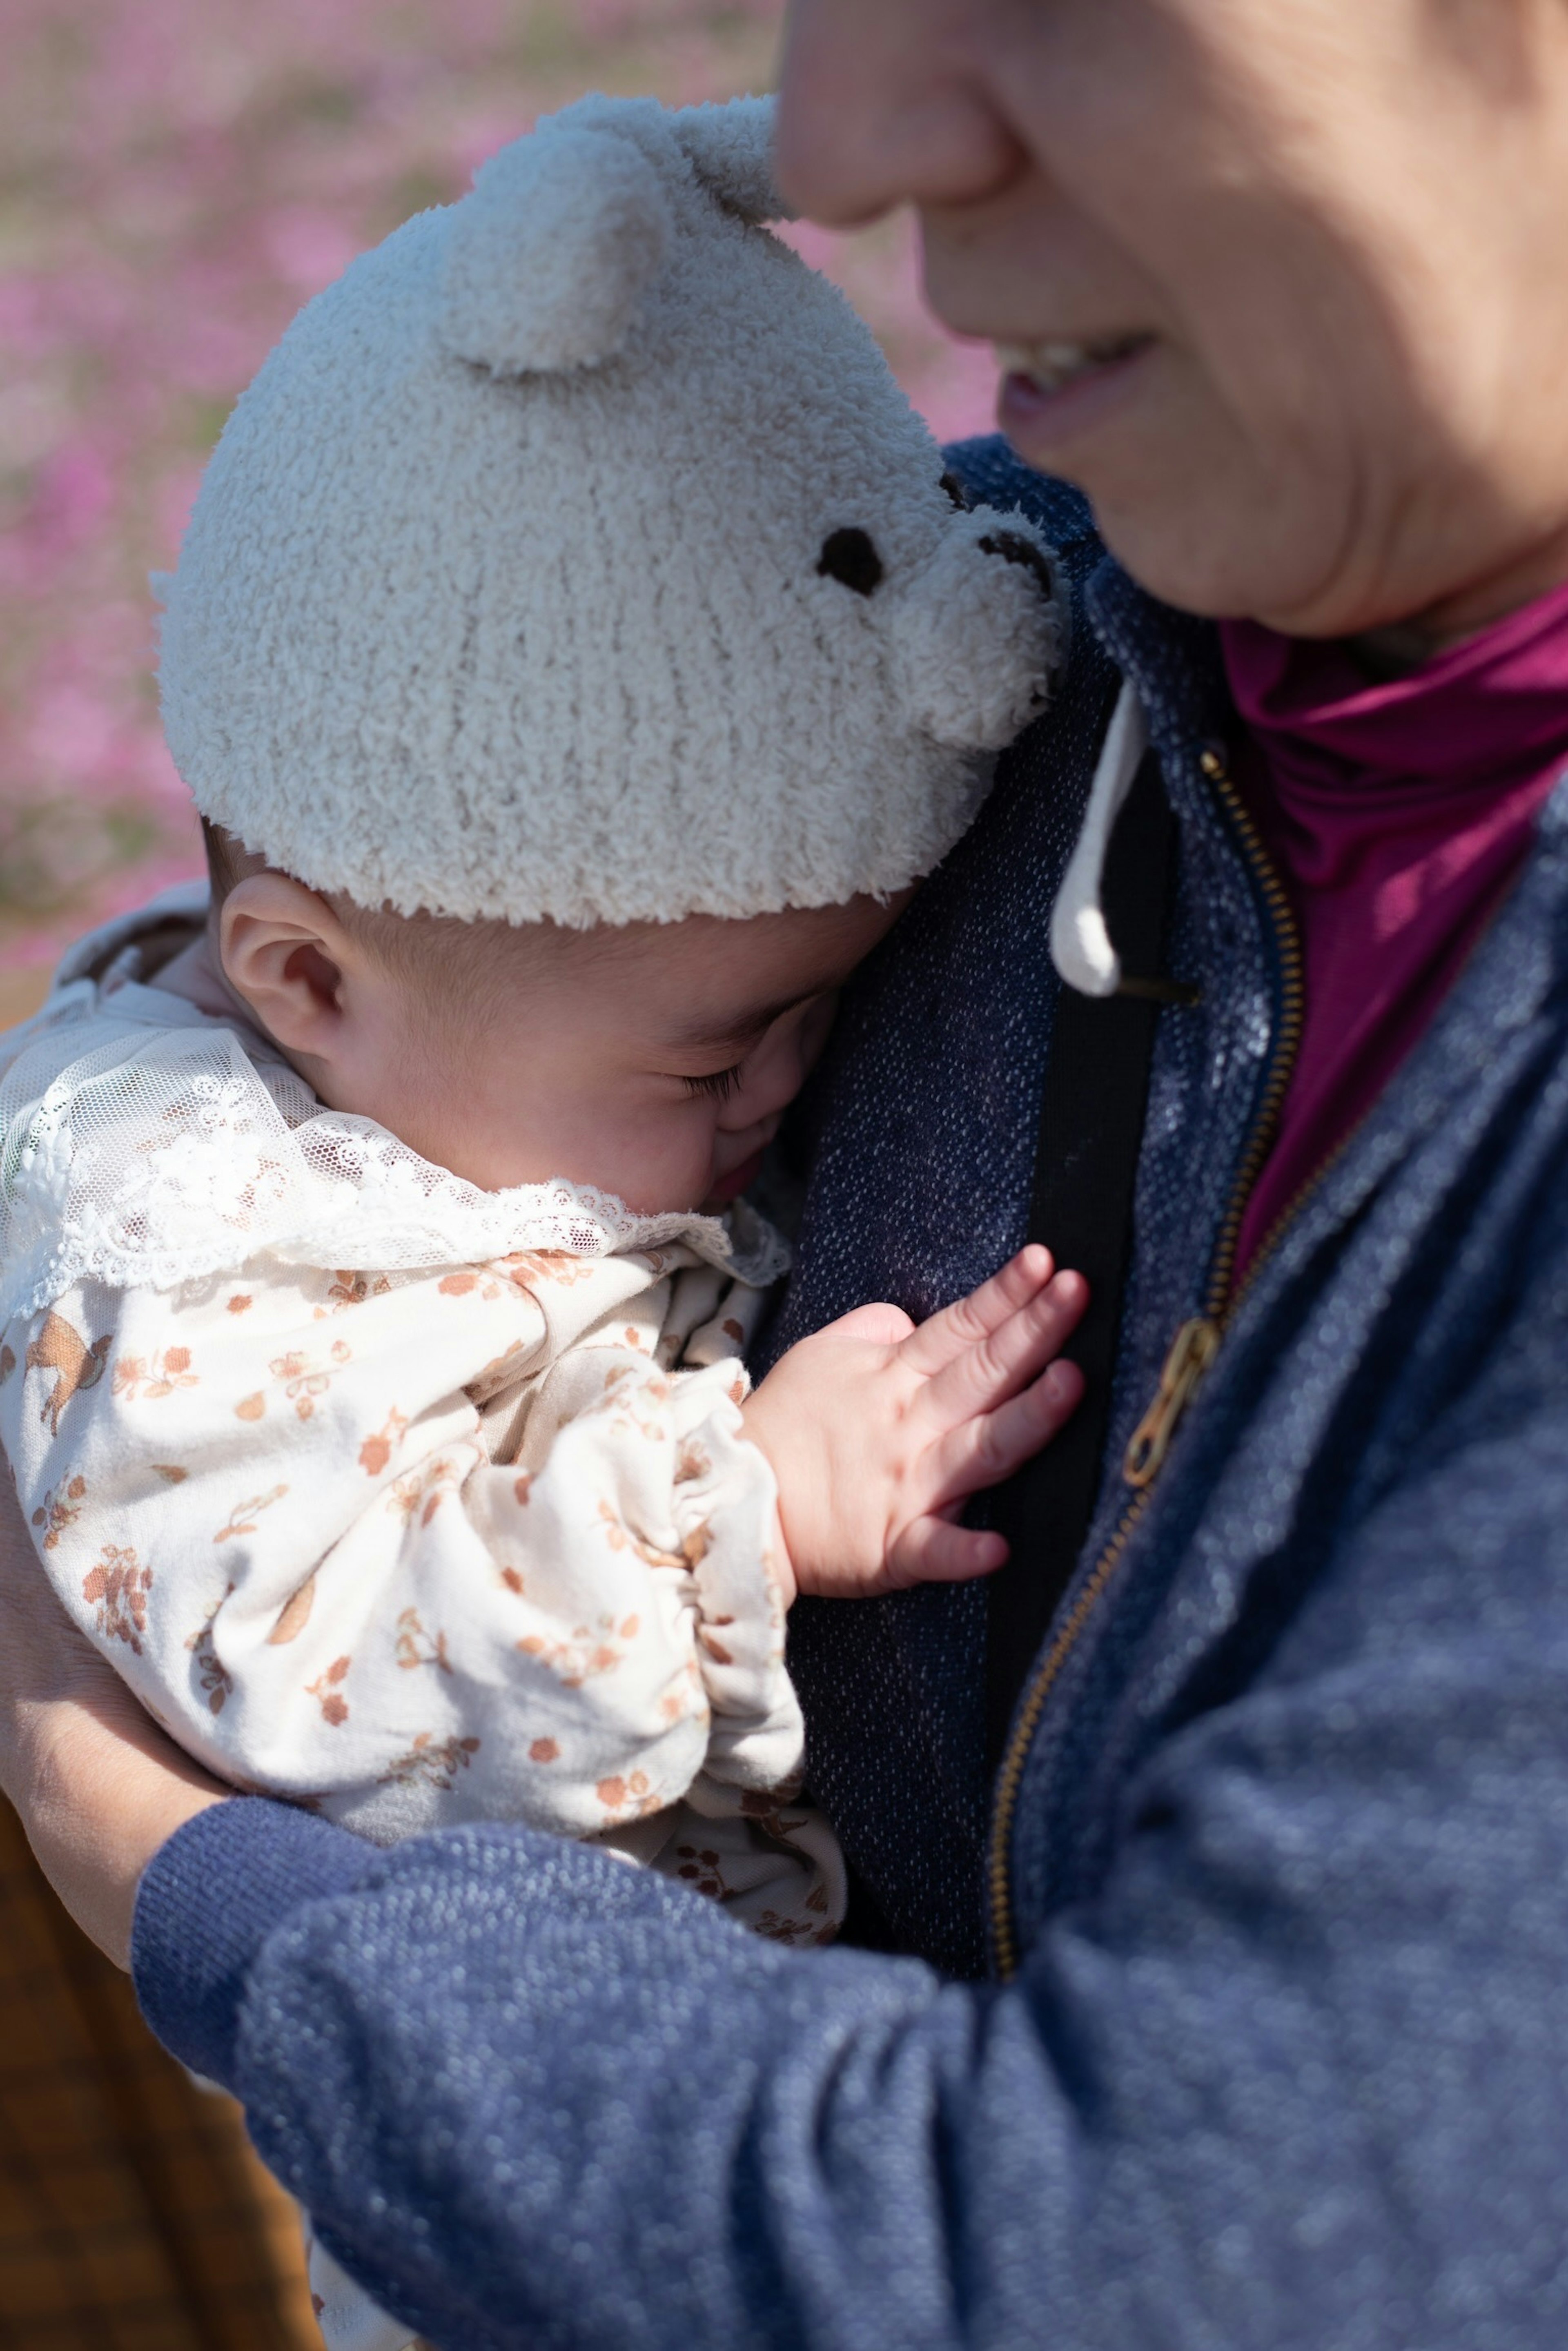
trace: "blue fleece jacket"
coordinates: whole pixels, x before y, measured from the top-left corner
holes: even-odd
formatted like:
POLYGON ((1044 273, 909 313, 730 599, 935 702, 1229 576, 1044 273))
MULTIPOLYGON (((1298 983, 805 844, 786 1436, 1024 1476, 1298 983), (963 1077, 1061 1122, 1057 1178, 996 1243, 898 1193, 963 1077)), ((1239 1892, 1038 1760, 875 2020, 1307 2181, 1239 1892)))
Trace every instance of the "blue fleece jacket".
POLYGON ((1161 1012, 1104 1482, 1092 1534, 1028 1687, 997 1789, 984 1775, 978 1593, 933 1590, 856 1607, 801 1604, 793 1635, 817 1787, 911 1957, 790 1952, 749 1938, 672 1883, 518 1829, 459 1830, 380 1854, 284 1806, 238 1799, 171 1839, 143 1881, 133 1957, 143 2006, 172 2049, 236 2091, 263 2157, 309 2206, 339 2261, 445 2351, 1559 2351, 1568 2333, 1568 791, 1548 805, 1530 866, 1427 1038, 1236 1297, 1228 1275, 1237 1208, 1283 1074, 1296 969, 1223 759, 1233 726, 1210 632, 1154 606, 1100 556, 1082 505, 983 443, 959 454, 976 486, 1039 514, 1082 590, 1071 671, 1051 715, 1010 758, 985 814, 857 984, 816 1096, 821 1130, 800 1262, 779 1343, 869 1295, 928 1311, 990 1271, 1023 1235, 1054 993, 1045 929, 1118 673, 1138 684, 1180 828, 1180 875, 1170 964, 1197 999, 1161 1012), (1197 1320, 1224 1334, 1152 1486, 1129 1486, 1120 1465, 1177 1330, 1197 1320))

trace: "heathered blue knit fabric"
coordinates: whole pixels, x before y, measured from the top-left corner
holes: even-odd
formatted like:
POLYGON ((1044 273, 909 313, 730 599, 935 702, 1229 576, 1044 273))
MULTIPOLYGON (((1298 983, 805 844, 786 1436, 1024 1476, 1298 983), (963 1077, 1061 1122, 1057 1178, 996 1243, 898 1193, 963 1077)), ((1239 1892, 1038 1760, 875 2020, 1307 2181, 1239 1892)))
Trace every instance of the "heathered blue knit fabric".
MULTIPOLYGON (((263 2155, 311 2207, 340 2261, 445 2351, 1558 2351, 1568 2336, 1568 787, 1547 808, 1531 865, 1431 1030, 1260 1272, 1034 1728, 1010 1844, 1019 1973, 1005 1987, 862 1952, 789 1953, 746 1938, 694 1896, 589 1851, 503 1827, 452 1833, 378 1855, 264 1803, 219 1807, 172 1839, 144 1881, 134 1953, 142 1997, 170 2045, 201 2064, 222 2053, 263 2155)), ((824 1127, 785 1336, 869 1294, 933 1305, 988 1270, 1020 1233, 1052 990, 1042 964, 1046 899, 1092 763, 1114 659, 1142 687, 1181 830, 1174 964, 1201 1001, 1162 1014, 1104 1489, 1071 1612, 1129 1499, 1115 1464, 1178 1322, 1197 1309, 1262 1081, 1281 980, 1268 925, 1198 758, 1228 728, 1210 638, 1103 568, 1093 576, 1048 758, 1026 745, 977 832, 890 941, 852 1003, 817 1104, 824 1127)), ((981 1919, 977 1621, 968 1602, 818 1610, 797 1643, 817 1775, 866 1878, 912 1943, 969 1969, 981 1919)))
POLYGON ((256 1799, 238 1799, 204 1816, 164 1848, 142 1888, 160 1925, 138 1939, 144 1955, 157 1935, 160 1955, 156 1967, 141 1967, 137 1984, 146 2020, 192 2070, 209 2080, 228 2083, 235 2077, 235 2040, 249 1969, 258 1939, 301 1904, 350 1888, 365 1879, 380 1855, 357 1838, 347 1839, 308 1813, 256 1799), (208 1900, 208 1844, 214 1846, 218 1879, 225 1890, 217 1902, 208 1900), (184 1924, 171 1937, 166 1924, 177 1916, 184 1924))

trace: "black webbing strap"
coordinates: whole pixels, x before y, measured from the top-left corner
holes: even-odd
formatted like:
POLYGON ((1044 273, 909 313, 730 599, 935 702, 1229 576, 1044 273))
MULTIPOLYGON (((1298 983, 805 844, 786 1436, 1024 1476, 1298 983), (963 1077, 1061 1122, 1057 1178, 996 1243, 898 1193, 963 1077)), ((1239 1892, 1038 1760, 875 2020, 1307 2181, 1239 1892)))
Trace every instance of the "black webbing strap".
POLYGON ((1061 1436, 993 1494, 988 1520, 1009 1537, 1012 1556, 988 1583, 987 1732, 991 1768, 998 1763, 1018 1696, 1078 1561, 1098 1489, 1158 1005, 1184 994, 1161 978, 1175 868, 1176 829, 1154 757, 1145 756, 1109 846, 1102 904, 1124 976, 1121 993, 1095 999, 1063 986, 1045 1073, 1029 1238, 1047 1244, 1060 1266, 1082 1271, 1091 1285, 1091 1303, 1066 1353, 1085 1373, 1085 1396, 1061 1436))

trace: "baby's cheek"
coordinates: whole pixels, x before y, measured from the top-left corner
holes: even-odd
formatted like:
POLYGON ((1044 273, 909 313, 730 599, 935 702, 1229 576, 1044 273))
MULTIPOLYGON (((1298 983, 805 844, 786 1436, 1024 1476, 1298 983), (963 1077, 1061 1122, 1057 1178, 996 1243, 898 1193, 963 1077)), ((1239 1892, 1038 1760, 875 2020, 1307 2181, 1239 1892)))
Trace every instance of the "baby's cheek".
POLYGON ((709 1192, 714 1182, 715 1120, 706 1104, 682 1104, 674 1112, 646 1120, 623 1141, 621 1150, 621 1180, 611 1186, 633 1208, 647 1214, 698 1207, 709 1192))
POLYGON ((665 1182, 665 1196, 661 1205, 669 1207, 694 1208, 703 1206, 716 1180, 716 1127, 712 1117, 706 1117, 698 1130, 683 1136, 677 1148, 673 1142, 665 1182))
POLYGON ((836 1019, 840 1000, 840 992, 835 990, 821 996, 804 1008, 796 1040, 796 1073, 793 1092, 799 1091, 822 1054, 836 1019))

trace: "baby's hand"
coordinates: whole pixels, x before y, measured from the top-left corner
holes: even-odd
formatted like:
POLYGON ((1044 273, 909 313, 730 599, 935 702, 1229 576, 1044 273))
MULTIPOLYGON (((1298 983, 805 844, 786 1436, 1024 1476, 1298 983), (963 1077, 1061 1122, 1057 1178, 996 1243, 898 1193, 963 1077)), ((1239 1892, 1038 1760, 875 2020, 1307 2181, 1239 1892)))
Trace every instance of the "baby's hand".
POLYGON ((902 1310, 886 1303, 863 1306, 790 1348, 743 1406, 747 1436, 764 1450, 776 1473, 787 1562, 785 1594, 870 1597, 927 1581, 958 1581, 988 1573, 1004 1563, 1009 1547, 1000 1533, 965 1529, 954 1522, 966 1498, 1005 1479, 1053 1437, 1079 1402, 1083 1380, 1076 1365, 1054 1360, 1088 1303, 1088 1284, 1075 1272, 1055 1273, 1049 1251, 1030 1245, 978 1290, 916 1327, 902 1310))

